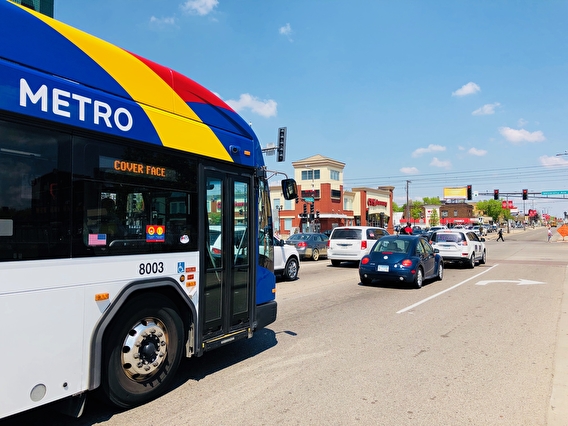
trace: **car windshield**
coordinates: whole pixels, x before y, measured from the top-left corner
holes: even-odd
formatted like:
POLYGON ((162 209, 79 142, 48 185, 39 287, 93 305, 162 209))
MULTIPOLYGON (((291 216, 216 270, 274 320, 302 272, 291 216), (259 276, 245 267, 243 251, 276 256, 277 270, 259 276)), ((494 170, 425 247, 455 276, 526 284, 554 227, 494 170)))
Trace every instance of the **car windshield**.
POLYGON ((361 239, 362 235, 362 233, 360 229, 336 229, 332 235, 333 240, 334 239, 353 239, 357 240, 361 239))
POLYGON ((378 252, 396 252, 407 253, 410 242, 407 240, 382 239, 381 239, 376 244, 373 249, 373 251, 378 252))

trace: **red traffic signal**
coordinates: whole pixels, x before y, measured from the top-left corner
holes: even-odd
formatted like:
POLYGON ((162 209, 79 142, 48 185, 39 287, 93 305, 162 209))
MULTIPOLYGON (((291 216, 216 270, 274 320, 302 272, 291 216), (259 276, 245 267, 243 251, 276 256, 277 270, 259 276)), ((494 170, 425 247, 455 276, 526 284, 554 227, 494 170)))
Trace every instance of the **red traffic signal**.
POLYGON ((499 191, 498 189, 494 189, 494 200, 499 200, 499 191))
POLYGON ((523 189, 522 192, 522 198, 523 200, 527 200, 528 198, 528 189, 523 189))
POLYGON ((472 200, 472 185, 467 185, 467 200, 472 200))

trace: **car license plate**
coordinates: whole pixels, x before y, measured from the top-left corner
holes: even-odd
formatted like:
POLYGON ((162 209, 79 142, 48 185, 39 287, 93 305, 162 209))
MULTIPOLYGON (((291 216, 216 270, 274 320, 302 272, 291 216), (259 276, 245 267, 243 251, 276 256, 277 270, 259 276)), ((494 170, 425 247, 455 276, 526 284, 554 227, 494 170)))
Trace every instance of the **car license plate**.
POLYGON ((389 270, 389 266, 387 265, 378 265, 377 267, 377 271, 380 272, 388 272, 389 270))

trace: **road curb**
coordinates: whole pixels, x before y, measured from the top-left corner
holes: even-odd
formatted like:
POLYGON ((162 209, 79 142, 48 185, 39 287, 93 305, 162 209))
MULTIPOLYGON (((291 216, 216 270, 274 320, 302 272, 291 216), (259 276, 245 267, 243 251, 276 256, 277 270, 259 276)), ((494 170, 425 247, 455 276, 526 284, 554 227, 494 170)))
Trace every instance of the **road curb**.
POLYGON ((560 315, 558 323, 557 342, 554 363, 554 369, 551 395, 547 419, 547 426, 566 426, 568 417, 568 268, 567 266, 563 287, 563 295, 561 304, 560 315))

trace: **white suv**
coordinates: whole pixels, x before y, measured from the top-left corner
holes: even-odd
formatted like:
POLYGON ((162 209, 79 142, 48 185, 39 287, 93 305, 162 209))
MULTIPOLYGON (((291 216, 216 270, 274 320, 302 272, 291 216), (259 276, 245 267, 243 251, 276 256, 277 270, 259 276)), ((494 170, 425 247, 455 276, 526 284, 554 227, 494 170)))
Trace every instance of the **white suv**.
POLYGON ((376 241, 380 238, 389 234, 387 230, 379 227, 365 226, 346 226, 334 228, 328 241, 328 245, 327 258, 330 259, 333 266, 339 266, 342 261, 346 261, 359 262, 363 256, 368 254, 376 241))
POLYGON ((447 229, 437 231, 432 234, 430 238, 430 242, 434 248, 439 250, 439 253, 443 258, 445 262, 460 262, 473 269, 476 263, 482 264, 486 264, 486 255, 485 238, 479 236, 472 230, 455 230, 447 229))
POLYGON ((274 238, 274 270, 275 274, 280 275, 288 280, 293 280, 297 279, 300 265, 299 262, 299 254, 295 246, 286 244, 281 240, 274 238))

